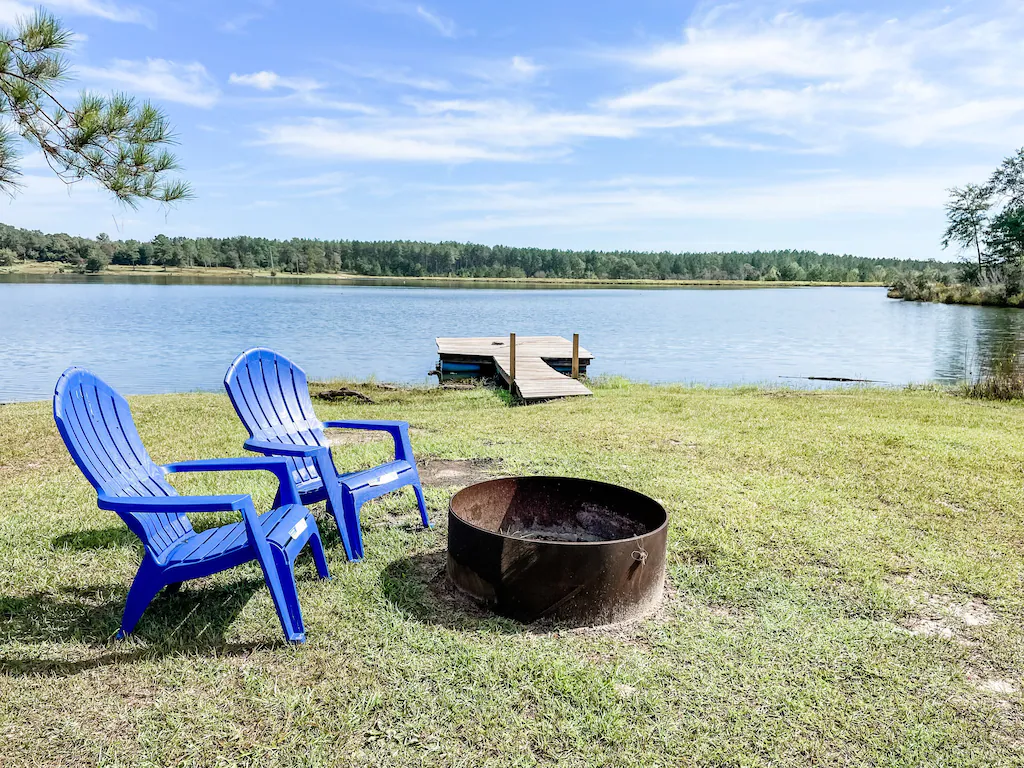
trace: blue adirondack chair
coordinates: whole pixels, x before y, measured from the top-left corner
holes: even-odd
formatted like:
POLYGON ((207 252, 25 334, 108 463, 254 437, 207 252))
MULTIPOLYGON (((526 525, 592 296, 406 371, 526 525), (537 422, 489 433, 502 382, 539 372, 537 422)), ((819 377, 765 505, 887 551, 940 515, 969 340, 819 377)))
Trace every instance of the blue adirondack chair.
POLYGON ((336 521, 348 560, 360 560, 364 553, 358 511, 364 502, 407 485, 413 486, 424 528, 430 525, 424 496, 410 442, 407 423, 400 421, 354 420, 321 422, 314 413, 304 371, 286 358, 268 349, 256 348, 239 354, 226 373, 224 383, 235 410, 251 436, 243 445, 248 450, 266 455, 288 457, 301 500, 305 505, 324 500, 336 521), (330 428, 388 431, 394 441, 395 457, 393 461, 363 471, 338 474, 324 431, 330 428))
POLYGON ((57 382, 53 403, 55 420, 62 438, 77 465, 98 493, 98 507, 116 512, 144 544, 144 557, 128 594, 118 637, 129 635, 154 597, 164 587, 175 589, 184 581, 211 575, 255 559, 259 562, 287 640, 304 642, 305 632, 294 577, 294 561, 308 541, 320 578, 330 577, 316 521, 300 501, 287 463, 281 459, 254 457, 197 460, 158 466, 151 460, 141 442, 126 400, 93 373, 81 368, 69 368, 57 382), (237 470, 266 470, 275 474, 279 480, 278 502, 273 510, 259 516, 249 495, 181 496, 165 479, 166 473, 237 470), (187 513, 240 511, 243 521, 196 533, 187 517, 187 513))

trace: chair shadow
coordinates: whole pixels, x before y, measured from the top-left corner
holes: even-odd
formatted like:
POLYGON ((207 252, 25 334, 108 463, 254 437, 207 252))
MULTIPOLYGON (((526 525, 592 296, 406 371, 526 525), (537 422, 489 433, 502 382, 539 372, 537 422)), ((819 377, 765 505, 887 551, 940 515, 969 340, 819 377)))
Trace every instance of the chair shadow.
POLYGON ((17 676, 46 675, 68 676, 84 670, 146 659, 213 650, 222 655, 244 654, 257 649, 285 644, 283 638, 275 643, 227 643, 226 632, 256 591, 264 588, 263 581, 250 579, 225 586, 195 588, 190 582, 176 592, 159 594, 147 609, 130 639, 115 639, 128 590, 121 584, 88 588, 68 587, 16 597, 0 595, 0 635, 7 645, 46 646, 46 656, 15 656, 9 652, 0 656, 0 673, 17 676), (62 651, 54 646, 63 643, 83 644, 104 652, 78 659, 54 658, 62 651))
POLYGON ((442 626, 452 630, 512 635, 547 630, 538 626, 527 625, 496 615, 458 590, 448 579, 445 570, 447 559, 446 550, 417 554, 395 560, 382 571, 379 580, 382 593, 389 602, 411 618, 421 623, 442 626))
POLYGON ((57 536, 52 539, 51 544, 54 549, 66 549, 78 551, 126 547, 137 548, 139 543, 138 539, 125 525, 107 528, 78 531, 57 536))

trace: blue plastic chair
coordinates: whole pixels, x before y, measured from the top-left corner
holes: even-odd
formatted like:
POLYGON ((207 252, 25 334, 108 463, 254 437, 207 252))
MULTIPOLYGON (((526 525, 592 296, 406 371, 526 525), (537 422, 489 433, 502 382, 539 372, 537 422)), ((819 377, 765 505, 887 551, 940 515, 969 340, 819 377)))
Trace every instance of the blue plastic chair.
POLYGON ((317 525, 309 511, 302 505, 285 460, 253 457, 188 461, 159 466, 152 461, 141 442, 126 400, 93 373, 80 368, 69 368, 58 380, 53 399, 54 417, 60 433, 76 464, 97 491, 99 508, 116 512, 144 545, 144 557, 127 596, 119 637, 130 635, 149 604, 163 587, 176 588, 183 581, 211 575, 255 559, 259 562, 287 640, 303 643, 305 632, 294 576, 294 561, 308 541, 320 578, 330 577, 317 525), (164 479, 169 472, 264 470, 274 473, 280 482, 275 509, 258 516, 250 495, 182 496, 164 479), (244 521, 196 533, 186 513, 223 512, 240 512, 244 521))
POLYGON ((430 526, 425 500, 408 433, 408 423, 400 421, 354 420, 321 422, 316 417, 309 394, 306 375, 302 369, 284 357, 268 349, 256 348, 239 354, 226 373, 224 383, 234 408, 251 436, 243 445, 248 450, 271 456, 288 456, 300 498, 305 505, 324 500, 336 521, 348 560, 360 560, 364 554, 359 518, 360 507, 366 501, 408 485, 414 487, 423 526, 430 526), (393 461, 363 471, 341 474, 337 471, 323 431, 330 428, 388 431, 394 441, 395 457, 393 461))

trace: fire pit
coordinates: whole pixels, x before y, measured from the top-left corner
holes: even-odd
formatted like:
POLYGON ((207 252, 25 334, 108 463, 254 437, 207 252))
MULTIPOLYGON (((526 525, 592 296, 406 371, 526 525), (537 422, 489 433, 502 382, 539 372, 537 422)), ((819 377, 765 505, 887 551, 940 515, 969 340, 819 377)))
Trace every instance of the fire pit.
POLYGON ((641 616, 655 606, 662 595, 665 573, 667 515, 661 503, 624 487, 588 480, 554 477, 521 477, 492 480, 472 485, 455 494, 450 503, 447 574, 456 586, 498 613, 525 622, 544 620, 577 626, 608 624, 641 616))

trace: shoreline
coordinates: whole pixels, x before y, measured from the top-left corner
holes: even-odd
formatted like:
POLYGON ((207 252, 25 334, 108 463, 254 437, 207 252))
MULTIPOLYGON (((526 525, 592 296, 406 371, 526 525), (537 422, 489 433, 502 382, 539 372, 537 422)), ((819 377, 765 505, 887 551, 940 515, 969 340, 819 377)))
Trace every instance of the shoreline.
MULTIPOLYGON (((894 383, 878 381, 833 379, 828 377, 805 377, 778 383, 770 381, 717 384, 681 381, 675 382, 655 382, 629 379, 620 375, 601 374, 593 378, 582 380, 591 388, 604 391, 637 388, 674 393, 682 391, 697 393, 715 392, 741 394, 761 394, 782 393, 791 395, 871 391, 895 393, 906 391, 926 391, 953 392, 959 383, 928 382, 894 383)), ((342 388, 367 393, 416 395, 426 393, 469 391, 494 391, 504 389, 484 381, 466 390, 441 386, 436 383, 421 383, 364 379, 332 378, 307 382, 316 403, 318 393, 325 390, 342 388)), ((207 389, 195 389, 158 392, 122 392, 128 399, 181 397, 213 395, 225 395, 222 389, 213 388, 207 389)), ((50 403, 49 396, 33 399, 0 400, 0 407, 50 403)))
POLYGON ((517 288, 673 288, 696 287, 750 288, 833 287, 885 287, 883 283, 873 282, 754 281, 734 280, 657 280, 653 279, 623 280, 608 278, 496 278, 424 276, 378 276, 349 273, 271 274, 270 270, 239 270, 223 267, 172 268, 145 266, 133 268, 121 265, 110 265, 98 273, 86 273, 75 270, 63 271, 57 268, 58 262, 24 262, 10 267, 0 268, 0 281, 6 276, 31 278, 37 277, 41 283, 53 279, 69 282, 107 281, 111 278, 126 282, 158 278, 169 283, 188 283, 276 285, 321 284, 386 286, 469 287, 499 286, 517 288))

